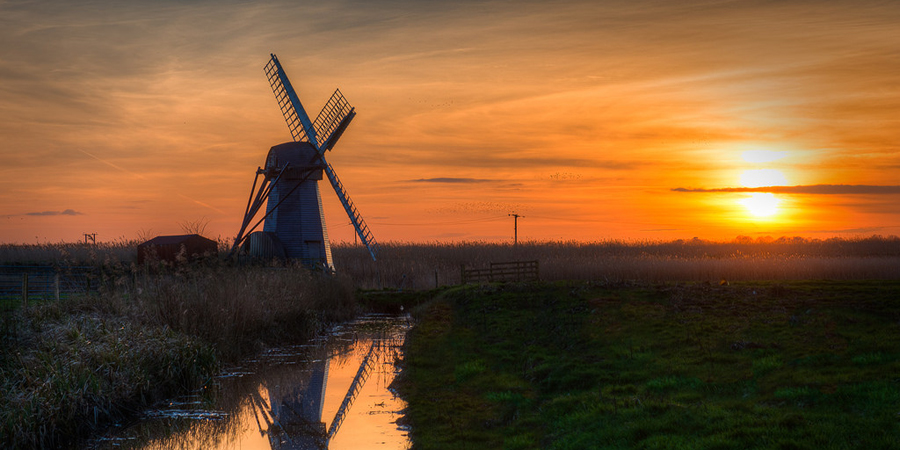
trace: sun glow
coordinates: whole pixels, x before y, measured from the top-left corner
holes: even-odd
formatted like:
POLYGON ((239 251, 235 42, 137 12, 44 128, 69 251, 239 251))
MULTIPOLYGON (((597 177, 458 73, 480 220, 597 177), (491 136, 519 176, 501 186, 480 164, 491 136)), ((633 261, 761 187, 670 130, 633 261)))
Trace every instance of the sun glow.
POLYGON ((788 183, 786 177, 780 170, 772 169, 757 169, 753 170, 746 170, 741 174, 740 181, 743 186, 751 188, 769 186, 786 186, 788 183))
MULTIPOLYGON (((776 215, 779 211, 779 207, 781 200, 772 193, 758 192, 749 194, 746 198, 739 200, 739 203, 743 205, 748 211, 751 216, 758 218, 769 218, 776 215)), ((788 183, 786 177, 780 170, 772 169, 756 169, 752 170, 747 170, 742 173, 740 179, 743 186, 753 188, 771 186, 786 186, 788 183)))
POLYGON ((748 197, 739 201, 748 211, 752 216, 761 218, 770 217, 778 213, 781 200, 771 193, 751 193, 748 197))
POLYGON ((742 159, 747 162, 756 163, 766 163, 779 160, 788 155, 783 151, 761 150, 750 150, 742 153, 742 159))

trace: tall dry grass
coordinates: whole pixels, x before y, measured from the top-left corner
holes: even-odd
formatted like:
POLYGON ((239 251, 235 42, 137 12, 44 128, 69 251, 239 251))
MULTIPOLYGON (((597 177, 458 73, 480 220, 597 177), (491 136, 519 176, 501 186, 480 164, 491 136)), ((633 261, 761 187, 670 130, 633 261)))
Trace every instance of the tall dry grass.
MULTIPOLYGON (((26 244, 0 244, 0 265, 17 265, 22 264, 31 265, 78 266, 84 265, 103 266, 112 267, 122 265, 128 265, 135 262, 137 258, 137 246, 147 239, 135 239, 131 240, 122 238, 114 241, 93 243, 69 242, 26 244)), ((224 238, 219 237, 217 241, 220 254, 230 249, 230 243, 224 238)))
POLYGON ((89 312, 85 305, 77 305, 68 301, 27 310, 23 314, 23 326, 14 338, 6 337, 0 359, 0 447, 14 449, 45 449, 66 448, 79 437, 99 428, 113 420, 133 414, 149 403, 200 386, 217 367, 214 351, 209 345, 165 327, 149 327, 137 324, 125 317, 89 312))
POLYGON ((392 243, 383 244, 378 262, 373 262, 364 247, 348 244, 332 244, 336 268, 362 288, 392 288, 425 289, 460 282, 460 266, 483 268, 491 262, 539 260, 541 278, 545 280, 637 280, 657 282, 678 281, 841 279, 900 279, 900 237, 873 236, 866 238, 817 240, 796 237, 773 239, 768 238, 756 239, 741 237, 729 242, 720 242, 698 239, 670 241, 602 241, 585 243, 572 241, 550 242, 525 242, 518 245, 479 242, 414 244, 392 243))
MULTIPOLYGON (((729 242, 710 241, 699 239, 667 241, 630 241, 610 240, 591 242, 562 241, 546 242, 524 242, 517 245, 482 242, 440 243, 384 243, 377 263, 372 261, 363 246, 344 243, 332 243, 336 269, 358 288, 371 289, 391 288, 424 289, 459 283, 461 266, 484 268, 491 262, 539 260, 542 279, 548 280, 632 280, 655 281, 783 280, 798 279, 895 279, 900 277, 900 238, 877 236, 862 238, 805 239, 800 237, 756 238, 741 236, 729 242)), ((137 241, 121 241, 96 245, 72 244, 0 245, 0 264, 96 265, 111 273, 129 267, 135 262, 137 241)), ((224 241, 219 247, 228 248, 224 241)))
POLYGON ((19 264, 64 265, 62 266, 93 265, 106 264, 110 265, 127 264, 135 261, 137 256, 137 246, 140 242, 136 240, 121 240, 94 244, 76 243, 11 244, 0 244, 0 264, 4 265, 19 264))
POLYGON ((182 265, 154 271, 136 269, 125 265, 107 267, 105 282, 98 293, 45 302, 12 313, 15 326, 5 328, 0 337, 0 445, 4 448, 60 448, 112 421, 132 415, 152 403, 200 386, 214 374, 221 361, 235 360, 265 346, 299 342, 333 322, 347 320, 356 314, 354 289, 341 277, 325 277, 296 266, 274 268, 229 266, 213 260, 204 264, 182 265))
POLYGON ((266 345, 277 345, 310 337, 328 324, 350 319, 357 313, 353 287, 344 277, 327 277, 299 266, 277 267, 241 267, 218 265, 213 267, 186 269, 175 273, 129 279, 127 275, 119 279, 119 287, 108 294, 118 296, 121 303, 128 305, 127 313, 150 325, 162 325, 212 344, 224 355, 229 358, 246 354, 266 345))

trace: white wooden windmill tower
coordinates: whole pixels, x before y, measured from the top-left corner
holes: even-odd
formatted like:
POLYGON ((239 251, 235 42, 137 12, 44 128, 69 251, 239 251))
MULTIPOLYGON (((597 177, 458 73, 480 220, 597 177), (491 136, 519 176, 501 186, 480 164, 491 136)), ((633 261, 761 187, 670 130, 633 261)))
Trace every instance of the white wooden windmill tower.
POLYGON ((318 183, 326 175, 350 219, 362 243, 366 246, 374 261, 378 251, 378 244, 351 200, 331 165, 325 160, 325 152, 332 149, 355 115, 355 111, 337 89, 315 119, 311 121, 276 56, 272 53, 270 60, 265 67, 265 71, 294 141, 272 147, 267 156, 264 168, 258 168, 240 230, 236 238, 233 251, 239 248, 254 256, 266 258, 281 257, 298 260, 310 266, 318 266, 328 270, 334 269, 318 183), (248 231, 249 225, 265 202, 266 214, 248 231), (263 232, 252 232, 264 220, 263 232))

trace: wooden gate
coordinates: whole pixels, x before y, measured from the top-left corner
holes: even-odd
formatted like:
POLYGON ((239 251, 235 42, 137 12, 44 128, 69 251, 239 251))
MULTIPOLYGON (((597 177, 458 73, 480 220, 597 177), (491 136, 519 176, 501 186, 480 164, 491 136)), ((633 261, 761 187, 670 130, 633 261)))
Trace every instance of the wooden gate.
POLYGON ((521 261, 490 263, 489 268, 483 269, 467 269, 464 264, 461 267, 461 284, 487 282, 526 281, 535 281, 539 280, 539 264, 537 260, 531 261, 521 261))

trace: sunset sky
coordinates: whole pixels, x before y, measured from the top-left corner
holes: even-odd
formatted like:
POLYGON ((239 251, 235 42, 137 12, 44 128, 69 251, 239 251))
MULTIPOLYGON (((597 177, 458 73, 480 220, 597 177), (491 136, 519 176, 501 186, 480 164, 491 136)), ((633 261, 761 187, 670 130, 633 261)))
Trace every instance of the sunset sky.
MULTIPOLYGON (((900 234, 900 2, 888 1, 403 1, 275 2, 253 1, 0 1, 0 242, 22 243, 76 241, 91 232, 101 241, 180 233, 184 222, 208 221, 206 236, 226 238, 237 232, 257 166, 263 165, 269 147, 292 139, 262 69, 275 52, 312 117, 339 87, 358 114, 328 158, 379 241, 511 240, 514 213, 519 214, 519 239, 556 240, 733 238, 738 235, 832 237, 900 234)), ((321 186, 332 241, 353 241, 353 229, 329 185, 321 186)))

